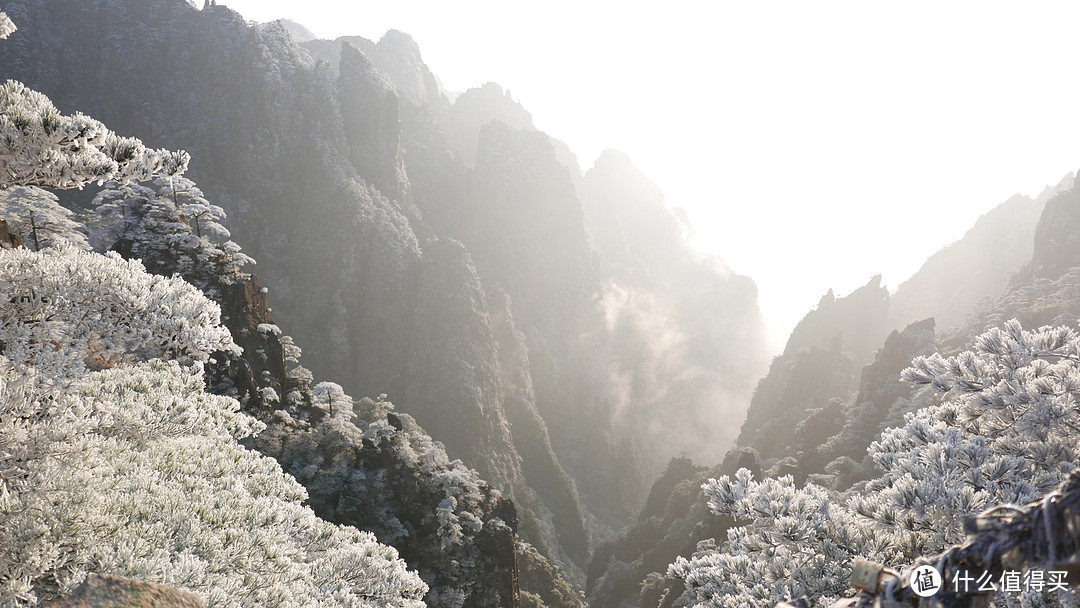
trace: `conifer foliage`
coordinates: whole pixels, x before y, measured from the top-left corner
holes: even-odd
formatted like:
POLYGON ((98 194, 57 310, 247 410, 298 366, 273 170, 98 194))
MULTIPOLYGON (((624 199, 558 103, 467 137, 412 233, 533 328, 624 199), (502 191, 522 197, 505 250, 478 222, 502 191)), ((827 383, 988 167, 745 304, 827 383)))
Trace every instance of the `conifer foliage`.
MULTIPOLYGON (((1014 320, 981 335, 970 350, 948 357, 938 354, 916 358, 901 377, 909 383, 930 387, 941 399, 907 416, 904 426, 886 431, 868 450, 879 470, 878 477, 841 495, 809 483, 798 489, 789 477, 755 481, 744 468, 735 476, 711 480, 702 486, 713 512, 735 516, 742 524, 730 529, 723 547, 704 543, 690 559, 680 558, 669 567, 668 575, 683 582, 687 590, 681 601, 710 607, 769 606, 807 594, 825 607, 847 592, 852 558, 859 556, 900 567, 964 540, 963 523, 968 516, 999 504, 1023 504, 1052 490, 1078 464, 1080 440, 1080 334, 1068 327, 1045 327, 1029 332, 1014 320)), ((1026 606, 1074 605, 1071 596, 1024 590, 1020 603, 1026 606)))
POLYGON ((70 116, 62 115, 46 96, 16 81, 9 80, 0 87, 0 187, 25 185, 58 188, 81 188, 91 182, 145 180, 158 176, 180 175, 186 169, 189 158, 187 153, 148 149, 137 139, 118 136, 99 122, 80 113, 70 116))
POLYGON ((161 178, 142 184, 121 184, 109 181, 93 200, 96 215, 92 219, 91 243, 96 251, 118 251, 124 257, 142 259, 150 272, 169 275, 176 273, 205 291, 214 281, 238 277, 243 264, 254 264, 254 260, 242 253, 239 245, 229 239, 230 234, 223 224, 226 216, 221 207, 206 200, 201 190, 189 179, 183 177, 161 178))
POLYGON ((204 393, 201 363, 212 353, 235 348, 227 331, 219 323, 219 308, 182 279, 148 275, 139 262, 62 247, 37 253, 24 249, 0 251, 0 438, 0 517, 5 523, 0 549, 0 604, 29 605, 70 589, 91 570, 141 577, 185 587, 201 594, 210 606, 418 606, 428 587, 406 569, 393 549, 378 544, 370 534, 324 522, 300 504, 307 493, 272 460, 241 448, 237 441, 262 427, 241 413, 237 401, 204 393))
MULTIPOLYGON (((85 251, 86 240, 55 207, 56 198, 36 187, 70 188, 113 179, 119 184, 165 177, 145 193, 146 203, 171 199, 160 218, 177 224, 162 246, 191 254, 191 264, 243 260, 230 246, 216 210, 187 182, 175 177, 186 168, 187 154, 147 150, 136 140, 120 138, 91 118, 61 116, 46 97, 12 81, 0 87, 0 186, 5 210, 22 209, 55 217, 62 237, 35 247, 0 250, 0 606, 39 606, 74 588, 91 571, 130 576, 184 587, 198 593, 208 606, 324 606, 420 608, 428 587, 389 547, 378 543, 372 534, 321 520, 305 505, 306 491, 273 460, 241 447, 238 441, 262 430, 265 425, 242 413, 236 400, 206 393, 203 366, 214 354, 240 352, 220 318, 220 308, 182 278, 150 275, 140 261, 85 251)), ((0 12, 0 39, 12 31, 0 12)), ((152 248, 123 231, 118 237, 152 248)))
POLYGON ((6 221, 13 232, 25 236, 24 243, 35 251, 62 243, 67 243, 82 249, 89 249, 83 225, 72 219, 74 214, 60 204, 55 194, 34 186, 19 186, 0 191, 0 217, 6 221))

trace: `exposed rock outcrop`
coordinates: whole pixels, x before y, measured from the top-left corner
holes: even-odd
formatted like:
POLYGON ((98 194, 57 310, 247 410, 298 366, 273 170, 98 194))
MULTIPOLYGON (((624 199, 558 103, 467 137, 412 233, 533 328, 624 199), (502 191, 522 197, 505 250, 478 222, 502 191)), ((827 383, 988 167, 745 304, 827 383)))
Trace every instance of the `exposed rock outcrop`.
POLYGON ((839 411, 834 399, 845 402, 855 394, 858 369, 862 363, 868 361, 885 334, 889 298, 888 291, 880 285, 880 275, 846 297, 837 299, 830 290, 819 303, 795 328, 782 355, 774 359, 768 374, 759 383, 752 400, 737 445, 753 447, 766 459, 793 456, 796 426, 814 413, 836 422, 839 411))
POLYGON ((1070 269, 1080 265, 1080 188, 1075 188, 1075 182, 1069 188, 1062 188, 1061 192, 1047 201, 1034 233, 1034 247, 1031 260, 1017 275, 1014 283, 1042 279, 1057 280, 1070 269))
POLYGON ((481 130, 488 123, 499 122, 513 129, 535 131, 531 114, 518 102, 513 100, 509 91, 505 91, 497 83, 489 82, 482 86, 470 89, 459 95, 442 116, 441 125, 445 132, 449 149, 464 166, 473 167, 477 161, 478 143, 481 130))
POLYGON ((408 376, 402 402, 408 404, 423 427, 439 429, 449 452, 458 455, 478 469, 483 477, 512 495, 522 490, 521 465, 501 403, 501 372, 485 294, 468 254, 460 243, 450 240, 438 240, 427 244, 421 272, 413 331, 425 338, 423 342, 415 342, 406 361, 408 376))
POLYGON ((383 194, 406 208, 411 204, 409 180, 406 174, 401 142, 401 128, 398 95, 391 83, 375 70, 370 60, 353 45, 343 42, 342 46, 338 81, 346 140, 348 144, 350 161, 360 175, 365 176, 383 194))
POLYGON ((385 74, 393 84, 397 94, 413 105, 436 104, 440 101, 441 91, 437 80, 423 61, 419 47, 408 34, 395 30, 388 30, 377 43, 359 36, 342 36, 332 41, 317 39, 296 39, 315 59, 324 61, 336 72, 339 66, 344 45, 351 45, 363 53, 380 73, 385 74))
POLYGON ((49 608, 203 608, 204 603, 197 595, 174 587, 117 576, 91 573, 84 582, 80 585, 68 596, 49 604, 49 608))
POLYGON ((909 366, 914 357, 931 354, 937 346, 935 338, 935 320, 931 318, 911 324, 902 331, 893 331, 876 354, 874 362, 862 368, 858 393, 852 402, 837 405, 832 410, 834 417, 825 424, 816 424, 813 416, 802 422, 796 434, 795 451, 802 476, 828 472, 838 477, 835 482, 838 489, 849 487, 860 473, 845 469, 843 463, 860 464, 860 469, 872 467, 869 462, 864 463, 867 447, 881 436, 885 429, 903 424, 903 414, 915 407, 909 402, 914 388, 900 380, 900 373, 909 366))
POLYGON ((261 402, 264 394, 260 389, 269 388, 279 395, 284 395, 288 384, 284 348, 275 331, 279 331, 273 323, 266 293, 255 275, 243 275, 238 281, 218 282, 215 286, 219 294, 223 319, 232 334, 234 342, 242 348, 245 356, 236 360, 230 372, 236 385, 238 395, 261 402))
POLYGON ((10 232, 9 227, 6 221, 0 218, 0 247, 5 248, 12 248, 22 246, 23 242, 20 236, 10 232))
POLYGON ((873 277, 867 284, 844 297, 836 298, 831 289, 819 302, 815 309, 809 312, 794 329, 788 341, 783 354, 788 355, 804 348, 821 348, 849 353, 856 363, 861 364, 869 361, 888 332, 887 324, 890 296, 888 291, 881 283, 881 275, 873 277))
POLYGON ((1055 186, 1048 186, 1037 198, 1016 195, 983 215, 963 237, 932 255, 912 277, 899 285, 890 300, 889 325, 896 330, 918 320, 933 316, 940 330, 947 331, 958 326, 981 300, 998 296, 1012 280, 1018 280, 1022 276, 1021 267, 1032 259, 1036 228, 1045 205, 1059 193, 1072 188, 1073 178, 1071 173, 1055 186))

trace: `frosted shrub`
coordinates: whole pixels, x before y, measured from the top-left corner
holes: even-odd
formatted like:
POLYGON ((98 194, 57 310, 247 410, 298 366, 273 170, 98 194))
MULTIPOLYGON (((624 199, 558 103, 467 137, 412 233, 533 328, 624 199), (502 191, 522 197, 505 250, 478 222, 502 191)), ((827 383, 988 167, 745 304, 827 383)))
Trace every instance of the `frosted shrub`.
MULTIPOLYGON (((177 585, 200 593, 210 606, 418 606, 427 586, 405 569, 394 549, 378 544, 370 534, 321 521, 302 503, 307 493, 272 460, 242 447, 234 440, 260 428, 251 418, 238 413, 237 401, 204 393, 201 370, 174 362, 154 362, 91 373, 61 394, 44 399, 9 390, 3 406, 3 435, 10 440, 0 461, 4 472, 0 506, 0 585, 0 603, 25 605, 71 589, 91 569, 177 585)), ((19 379, 8 364, 1 385, 18 384, 19 379)))
POLYGON ((239 245, 228 239, 230 233, 222 224, 226 216, 221 207, 209 203, 192 181, 180 177, 156 180, 150 185, 109 183, 94 199, 95 212, 92 220, 91 243, 96 251, 116 250, 126 257, 142 259, 149 271, 166 275, 179 274, 189 281, 204 289, 216 280, 228 280, 238 276, 243 265, 255 263, 250 257, 242 253, 239 245))
POLYGON ((314 405, 324 409, 333 416, 349 420, 355 415, 351 398, 345 394, 343 388, 336 383, 323 381, 313 387, 311 392, 314 405))
POLYGON ((669 567, 669 575, 683 580, 691 601, 709 606, 740 607, 751 605, 772 608, 778 601, 805 595, 834 599, 847 588, 851 561, 858 554, 890 562, 898 556, 885 539, 850 510, 832 500, 826 490, 812 484, 796 489, 791 476, 753 482, 749 470, 741 469, 732 480, 727 475, 702 485, 713 513, 734 517, 745 525, 729 528, 727 544, 721 552, 706 544, 690 559, 680 558, 669 567))

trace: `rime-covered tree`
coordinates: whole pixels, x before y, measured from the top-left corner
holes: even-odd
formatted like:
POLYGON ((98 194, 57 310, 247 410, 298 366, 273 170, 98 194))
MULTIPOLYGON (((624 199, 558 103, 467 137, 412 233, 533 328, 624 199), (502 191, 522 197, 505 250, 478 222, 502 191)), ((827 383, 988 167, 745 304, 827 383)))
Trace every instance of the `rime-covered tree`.
POLYGON ((229 237, 229 231, 220 223, 226 219, 221 207, 209 203, 191 180, 180 177, 158 179, 146 184, 120 184, 111 181, 93 200, 96 210, 92 224, 91 243, 97 251, 116 250, 124 256, 142 259, 148 270, 158 274, 176 273, 205 290, 213 280, 225 280, 238 278, 241 265, 254 263, 229 237))
POLYGON ((23 237, 24 243, 36 250, 62 243, 68 243, 79 248, 89 249, 84 226, 72 219, 73 213, 59 204, 57 197, 50 192, 33 186, 19 186, 0 191, 0 218, 6 220, 11 230, 23 237))
POLYGON ((429 606, 460 607, 464 605, 499 606, 509 601, 509 594, 495 595, 489 578, 506 574, 493 571, 498 557, 492 555, 501 542, 513 548, 513 507, 461 461, 450 459, 442 445, 434 440, 407 414, 394 412, 392 403, 364 398, 355 403, 329 383, 324 383, 313 405, 325 411, 327 395, 349 404, 356 416, 349 420, 345 414, 324 415, 312 425, 280 409, 253 443, 262 451, 273 454, 308 489, 312 506, 327 518, 359 517, 381 541, 398 547, 408 558, 419 559, 418 572, 432 587, 425 599, 429 606))
MULTIPOLYGON (((237 351, 215 305, 184 279, 149 275, 139 261, 81 251, 65 243, 43 251, 0 249, 0 522, 0 606, 37 606, 73 589, 91 570, 150 579, 185 587, 201 595, 207 606, 327 606, 420 608, 428 586, 406 568, 394 549, 377 543, 371 534, 320 520, 303 503, 307 492, 273 460, 241 447, 237 441, 264 427, 241 413, 237 401, 205 393, 202 364, 213 352, 237 351)), ((112 179, 125 182, 179 174, 186 166, 187 154, 148 151, 136 140, 120 138, 86 116, 62 117, 46 97, 10 80, 0 90, 0 188, 31 186, 69 188, 112 179)), ((0 12, 0 38, 11 32, 10 22, 0 12)))
POLYGON ((233 348, 228 332, 220 325, 218 308, 184 280, 147 274, 138 262, 63 247, 39 252, 22 249, 0 250, 0 437, 5 438, 0 465, 0 604, 26 607, 71 589, 92 569, 183 586, 200 594, 210 606, 418 606, 428 587, 407 571, 393 549, 378 544, 370 534, 324 522, 301 504, 307 493, 272 460, 243 448, 236 442, 262 426, 240 412, 237 401, 204 393, 201 363, 213 352, 233 348))
MULTIPOLYGON (((972 350, 950 357, 918 357, 902 376, 906 381, 932 388, 943 399, 906 416, 906 425, 885 432, 868 450, 880 470, 879 476, 846 496, 832 495, 811 483, 796 489, 790 477, 753 481, 744 469, 732 478, 712 479, 702 487, 714 512, 734 515, 746 524, 729 529, 727 543, 721 548, 704 546, 690 559, 681 558, 669 567, 669 575, 686 583, 686 602, 708 606, 767 606, 808 593, 824 606, 846 592, 852 557, 861 556, 900 567, 963 539, 962 523, 966 516, 998 504, 1022 503, 1047 493, 1080 463, 1080 412, 1080 334, 1066 327, 1023 330, 1018 322, 1011 321, 978 337, 972 350)), ((1054 606, 1071 599, 1025 591, 1024 606, 1054 606)))
POLYGON ((5 39, 17 29, 13 22, 7 16, 3 11, 0 11, 0 39, 5 39))
POLYGON ((345 394, 343 388, 336 383, 323 381, 319 383, 312 388, 312 396, 314 403, 317 407, 324 408, 333 416, 343 416, 347 420, 353 416, 353 404, 351 398, 345 394))
POLYGON ((212 204, 204 198, 202 191, 190 180, 182 177, 176 177, 166 180, 158 178, 155 182, 155 186, 159 187, 158 195, 164 197, 171 198, 176 208, 189 222, 194 229, 196 238, 207 238, 213 242, 223 242, 229 238, 230 233, 221 223, 226 217, 224 210, 219 206, 212 204))
POLYGON ((101 123, 80 113, 69 116, 62 115, 47 97, 16 81, 8 80, 0 88, 0 188, 15 186, 36 186, 54 188, 80 188, 92 182, 102 183, 110 179, 122 182, 151 179, 157 176, 179 175, 187 169, 188 153, 147 149, 138 139, 121 137, 112 132, 101 123))

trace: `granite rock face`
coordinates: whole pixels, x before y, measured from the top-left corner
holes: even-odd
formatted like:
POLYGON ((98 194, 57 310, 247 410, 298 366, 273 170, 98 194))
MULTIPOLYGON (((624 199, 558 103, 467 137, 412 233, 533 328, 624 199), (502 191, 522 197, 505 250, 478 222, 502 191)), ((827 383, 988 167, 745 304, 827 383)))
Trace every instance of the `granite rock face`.
POLYGON ((1034 239, 1035 244, 1030 263, 1019 273, 1014 282, 1038 279, 1058 279, 1070 269, 1080 265, 1080 210, 1080 191, 1073 183, 1071 188, 1065 189, 1047 202, 1035 230, 1034 239))
MULTIPOLYGON (((1068 174, 1058 184, 1046 187, 1035 199, 1017 194, 986 213, 956 242, 948 245, 929 257, 917 273, 897 287, 890 301, 890 327, 900 329, 917 320, 934 317, 939 331, 949 331, 962 324, 966 317, 981 300, 997 297, 1012 282, 1024 279, 1023 266, 1032 260, 1036 242, 1040 251, 1047 249, 1043 238, 1036 239, 1036 227, 1041 224, 1040 217, 1046 205, 1073 186, 1073 174, 1068 174)), ((1050 225, 1057 221, 1046 218, 1050 225)), ((1040 253, 1036 258, 1048 257, 1040 253)))
POLYGON ((760 382, 755 392, 737 444, 755 448, 764 459, 792 456, 797 425, 811 415, 835 410, 837 406, 832 400, 848 401, 857 388, 859 367, 870 360, 876 347, 885 336, 889 301, 888 291, 880 283, 880 276, 876 276, 865 285, 843 298, 836 298, 831 289, 821 300, 816 308, 808 313, 793 331, 782 355, 774 359, 767 375, 760 382))
POLYGON ((84 582, 68 596, 50 604, 48 608, 203 608, 204 603, 197 595, 174 587, 117 576, 90 573, 84 582))
POLYGON ((5 248, 10 248, 22 246, 22 240, 20 236, 10 232, 9 226, 5 220, 0 219, 0 247, 5 248))

